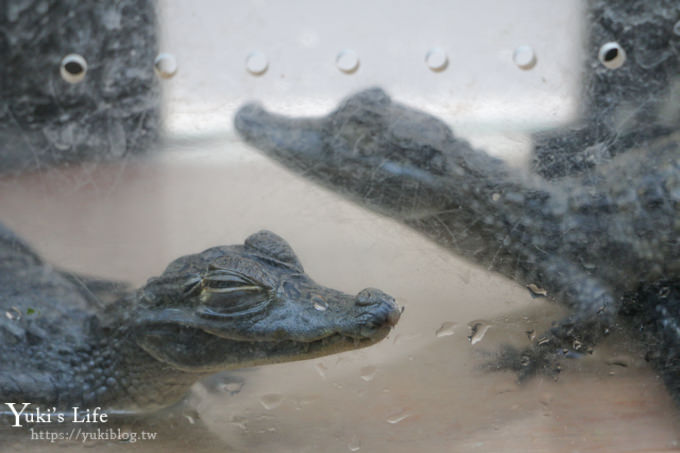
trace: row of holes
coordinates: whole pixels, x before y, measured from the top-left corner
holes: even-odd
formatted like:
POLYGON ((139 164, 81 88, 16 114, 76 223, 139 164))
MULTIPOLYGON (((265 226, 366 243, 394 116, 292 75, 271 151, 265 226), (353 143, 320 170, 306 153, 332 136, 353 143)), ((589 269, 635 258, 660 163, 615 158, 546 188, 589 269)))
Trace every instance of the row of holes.
MULTIPOLYGON (((80 54, 69 54, 61 60, 60 74, 65 81, 73 84, 81 82, 87 73, 87 62, 80 54)), ((622 66, 626 59, 626 52, 617 42, 609 42, 601 46, 598 57, 600 62, 609 69, 616 69, 622 66)), ((156 58, 154 62, 154 69, 160 78, 171 78, 177 73, 177 64, 175 58, 171 54, 161 53, 156 58)), ((520 69, 527 70, 532 69, 537 63, 536 55, 532 47, 524 45, 516 48, 513 54, 513 61, 520 69)), ((347 74, 351 74, 357 71, 360 63, 358 55, 352 50, 343 50, 336 56, 336 65, 339 70, 347 74)), ((441 48, 433 48, 426 53, 425 62, 429 69, 435 72, 444 71, 448 65, 448 56, 441 48)), ((268 70, 267 56, 260 52, 253 52, 246 57, 246 68, 252 75, 262 75, 268 70)))

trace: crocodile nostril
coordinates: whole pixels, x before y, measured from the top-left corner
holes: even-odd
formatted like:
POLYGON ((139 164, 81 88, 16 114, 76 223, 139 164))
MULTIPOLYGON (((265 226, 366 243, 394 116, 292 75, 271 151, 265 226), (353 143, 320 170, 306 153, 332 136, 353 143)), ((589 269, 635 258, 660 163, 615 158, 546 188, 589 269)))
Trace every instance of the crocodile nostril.
POLYGON ((376 308, 371 308, 375 313, 379 313, 379 317, 390 326, 396 325, 404 309, 399 307, 393 297, 375 288, 368 288, 361 291, 355 298, 355 305, 365 307, 371 306, 376 308))
POLYGON ((391 327, 395 326, 399 320, 401 315, 404 311, 404 307, 399 308, 394 301, 392 301, 394 308, 390 310, 389 311, 387 315, 387 321, 390 326, 391 327))
POLYGON ((381 291, 377 289, 373 288, 366 288, 357 294, 355 300, 355 304, 359 306, 367 306, 376 304, 388 300, 395 301, 392 297, 381 291))

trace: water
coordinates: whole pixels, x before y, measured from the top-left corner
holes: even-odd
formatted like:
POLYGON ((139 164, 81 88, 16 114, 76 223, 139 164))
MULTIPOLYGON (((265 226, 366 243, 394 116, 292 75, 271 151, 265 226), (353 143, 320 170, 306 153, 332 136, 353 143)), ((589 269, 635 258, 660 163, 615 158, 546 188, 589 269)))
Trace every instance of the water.
MULTIPOLYGON (((524 6, 483 3, 476 10, 441 4, 441 14, 432 14, 432 6, 396 8, 386 3, 372 9, 364 4, 305 4, 308 21, 287 6, 263 2, 260 9, 216 14, 222 6, 215 4, 199 8, 165 5, 169 29, 163 48, 171 50, 176 71, 160 71, 176 75, 165 83, 166 135, 161 152, 141 161, 126 159, 105 164, 71 165, 0 181, 0 219, 18 231, 48 260, 61 268, 140 284, 160 273, 173 258, 220 244, 239 243, 252 232, 267 227, 291 242, 306 269, 317 282, 354 294, 367 286, 379 287, 409 306, 397 327, 385 341, 367 349, 312 360, 230 372, 239 379, 199 387, 176 415, 163 413, 148 421, 124 420, 125 432, 158 431, 158 441, 106 445, 112 451, 222 451, 285 452, 318 451, 542 451, 659 450, 677 445, 680 420, 666 391, 625 332, 612 332, 608 341, 578 360, 567 360, 557 380, 545 375, 520 384, 512 373, 483 371, 502 343, 520 346, 541 336, 563 313, 545 297, 534 299, 526 289, 456 258, 406 227, 361 208, 290 173, 241 144, 229 127, 234 108, 254 97, 281 111, 309 115, 324 112, 353 90, 374 84, 388 87, 393 95, 441 116, 454 127, 463 126, 476 146, 512 150, 530 143, 533 131, 547 124, 568 124, 573 118, 578 72, 571 45, 579 41, 568 22, 580 17, 572 2, 527 2, 524 6), (262 22, 260 27, 239 26, 246 16, 262 22), (357 42, 343 32, 348 23, 355 23, 357 42), (352 10, 366 11, 356 21, 341 14, 352 10), (317 26, 314 17, 334 18, 328 27, 317 26), (532 36, 530 52, 516 46, 532 36), (432 24, 427 30, 412 31, 416 23, 432 24), (464 70, 446 70, 451 62, 464 70), (431 46, 447 42, 446 51, 431 46)), ((54 451, 54 446, 30 440, 1 426, 0 442, 15 438, 24 451, 54 451)), ((72 131, 61 131, 53 138, 64 148, 72 131)), ((77 444, 63 444, 61 451, 92 451, 77 444)), ((97 64, 86 55, 90 69, 81 71, 86 83, 97 64)), ((620 50, 606 64, 628 64, 620 50)), ((17 2, 11 13, 16 20, 22 11, 17 2)), ((315 301, 317 311, 330 309, 321 301, 315 301)), ((540 281, 528 290, 541 295, 540 281)), ((4 319, 25 315, 8 310, 4 319)))

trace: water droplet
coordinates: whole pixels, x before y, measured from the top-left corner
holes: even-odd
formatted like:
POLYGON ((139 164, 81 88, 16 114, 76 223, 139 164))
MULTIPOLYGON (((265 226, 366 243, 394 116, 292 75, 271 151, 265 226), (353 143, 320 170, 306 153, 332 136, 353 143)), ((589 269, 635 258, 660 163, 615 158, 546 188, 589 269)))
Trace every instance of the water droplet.
POLYGON ((480 342, 484 337, 486 333, 491 326, 488 322, 481 320, 469 322, 468 326, 471 330, 471 333, 468 338, 472 346, 480 342))
POLYGON ((536 55, 534 50, 531 46, 527 45, 521 45, 516 48, 513 53, 513 60, 516 65, 523 70, 530 70, 536 65, 537 61, 536 55))
POLYGON ((21 318, 21 313, 19 309, 17 307, 13 306, 9 310, 5 312, 5 316, 10 320, 14 320, 13 321, 22 319, 21 318))
POLYGON ((358 55, 353 50, 345 49, 338 53, 336 60, 336 65, 339 70, 347 74, 351 74, 357 71, 359 67, 360 63, 358 55))
POLYGON ((296 409, 299 410, 306 406, 308 406, 314 403, 319 400, 318 396, 311 395, 313 396, 305 396, 296 398, 295 401, 296 409))
POLYGON ((457 328, 457 323, 448 321, 444 322, 436 332, 436 336, 442 338, 440 337, 444 337, 454 335, 455 331, 456 326, 457 328))
POLYGON ((192 425, 196 423, 196 421, 200 419, 200 415, 199 414, 196 410, 190 409, 184 412, 183 411, 183 415, 189 423, 189 424, 193 424, 192 425))
POLYGON ((69 83, 74 84, 81 82, 85 77, 87 70, 87 62, 81 55, 75 54, 69 54, 62 59, 60 67, 60 74, 63 80, 69 83))
POLYGON ((265 54, 261 52, 257 51, 253 51, 247 56, 246 61, 246 67, 249 72, 254 75, 262 75, 267 71, 268 67, 268 60, 265 54))
POLYGON ((409 417, 411 414, 405 410, 400 410, 400 411, 393 414, 388 417, 386 421, 391 424, 397 424, 409 417))
POLYGON ((680 36, 680 21, 679 21, 675 23, 673 29, 674 34, 680 36))
POLYGON ((554 395, 550 393, 545 393, 541 394, 539 399, 540 403, 546 406, 550 405, 553 401, 554 397, 554 395))
POLYGON ((314 365, 314 367, 315 369, 320 376, 321 377, 325 379, 326 378, 326 374, 327 368, 323 363, 318 363, 314 365))
POLYGON ((609 365, 617 366, 626 368, 631 366, 633 362, 633 360, 631 357, 623 355, 618 355, 620 356, 616 356, 606 359, 606 363, 609 365))
POLYGON ((233 395, 241 391, 243 387, 243 382, 229 382, 227 383, 219 383, 216 387, 219 392, 226 393, 233 395))
POLYGON ((360 440, 358 436, 357 435, 353 435, 348 443, 348 448, 351 452, 355 452, 360 450, 361 446, 360 440))
POLYGON ((318 46, 319 42, 319 37, 317 33, 312 31, 306 31, 299 34, 298 40, 302 46, 309 48, 314 48, 318 46))
POLYGON ((173 77, 176 73, 178 68, 177 63, 175 58, 172 54, 166 53, 161 53, 154 59, 154 70, 158 76, 164 79, 168 79, 173 77))
POLYGON ((527 287, 530 291, 533 297, 544 297, 548 295, 547 290, 533 283, 531 283, 527 285, 527 287))
POLYGON ((540 345, 544 345, 550 342, 551 341, 549 337, 545 336, 547 337, 542 337, 537 340, 537 344, 540 345))
POLYGON ((236 426, 242 430, 247 432, 247 418, 242 416, 233 416, 230 422, 232 425, 236 426))
POLYGON ((266 394, 261 397, 260 402, 263 407, 267 410, 271 410, 276 408, 280 405, 283 400, 283 396, 279 394, 266 394))
POLYGON ((522 355, 520 359, 520 366, 525 367, 529 366, 531 363, 531 359, 530 357, 526 355, 522 355))
POLYGON ((313 303, 313 306, 316 310, 321 311, 326 311, 328 308, 328 304, 322 297, 314 295, 311 299, 313 303))
POLYGON ((443 71, 447 68, 448 64, 448 57, 446 53, 443 49, 439 48, 431 48, 427 53, 425 59, 426 64, 431 71, 435 72, 439 72, 443 71))
POLYGON ((617 69, 623 65, 626 59, 626 51, 616 42, 608 42, 601 46, 598 56, 599 61, 606 67, 610 69, 617 69))
POLYGON ((367 382, 372 381, 376 375, 377 369, 375 366, 368 366, 361 368, 360 372, 361 378, 362 379, 367 382))

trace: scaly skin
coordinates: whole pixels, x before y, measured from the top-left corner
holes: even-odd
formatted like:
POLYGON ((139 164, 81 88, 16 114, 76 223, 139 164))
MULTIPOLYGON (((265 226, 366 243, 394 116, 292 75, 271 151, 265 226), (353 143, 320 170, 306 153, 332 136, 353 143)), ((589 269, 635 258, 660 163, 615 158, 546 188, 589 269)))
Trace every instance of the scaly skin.
POLYGON ((436 118, 392 101, 381 89, 369 89, 346 99, 335 112, 323 118, 291 119, 269 113, 255 103, 242 107, 234 120, 238 132, 248 142, 290 168, 373 209, 400 220, 475 263, 524 284, 534 284, 547 290, 549 295, 569 307, 572 313, 520 354, 508 357, 505 363, 521 363, 520 372, 524 376, 539 370, 554 370, 558 358, 571 351, 581 353, 590 349, 608 332, 620 313, 623 295, 636 291, 640 286, 677 278, 680 271, 680 151, 677 137, 670 136, 645 149, 627 153, 587 174, 587 184, 579 177, 564 178, 558 182, 549 182, 536 175, 524 174, 455 137, 449 127, 436 118))
POLYGON ((307 276, 290 246, 281 238, 265 230, 252 235, 242 245, 214 247, 201 253, 182 257, 171 263, 160 277, 152 278, 140 290, 127 292, 118 301, 105 305, 99 295, 101 288, 124 294, 124 288, 94 280, 92 285, 74 275, 57 271, 43 261, 23 242, 0 224, 0 302, 3 314, 0 318, 0 401, 29 402, 39 406, 63 408, 99 406, 111 411, 148 412, 167 406, 181 398, 196 380, 220 370, 311 358, 371 345, 385 337, 400 317, 400 311, 393 298, 376 289, 365 289, 355 297, 318 285, 307 276))
POLYGON ((566 126, 536 134, 532 162, 535 172, 549 179, 585 173, 599 164, 633 148, 650 146, 656 140, 677 130, 680 123, 680 104, 678 100, 678 75, 680 71, 680 37, 674 28, 680 17, 680 3, 675 0, 590 0, 585 2, 584 33, 587 39, 581 55, 580 112, 578 120, 566 126), (626 53, 625 63, 617 69, 609 69, 599 62, 598 55, 601 45, 616 41, 626 53))

